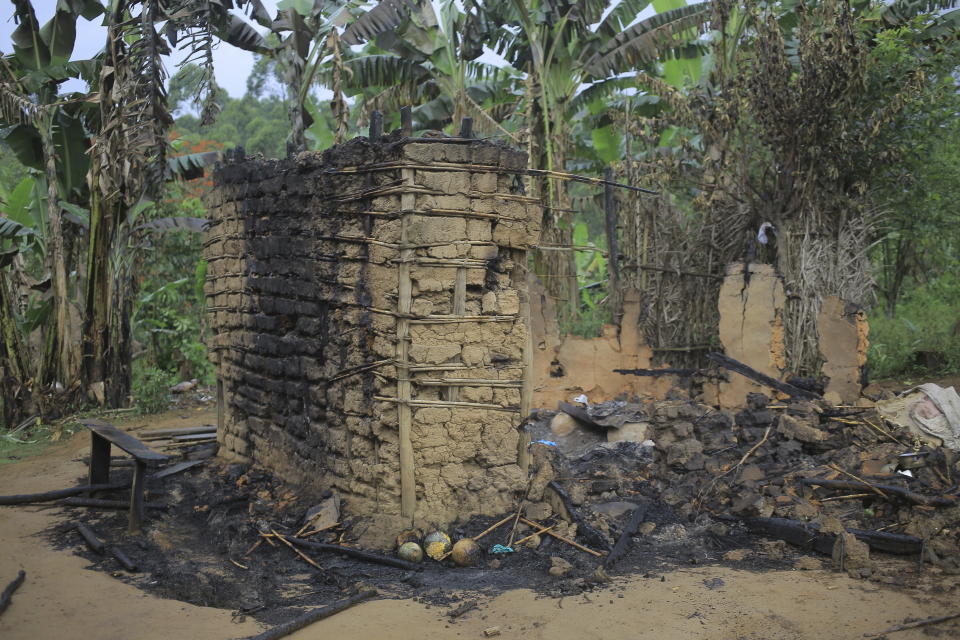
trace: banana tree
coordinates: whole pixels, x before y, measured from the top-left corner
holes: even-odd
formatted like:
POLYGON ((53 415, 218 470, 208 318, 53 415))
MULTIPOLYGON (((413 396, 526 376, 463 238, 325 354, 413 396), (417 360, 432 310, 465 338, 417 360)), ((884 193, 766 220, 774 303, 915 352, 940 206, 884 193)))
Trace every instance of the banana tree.
MULTIPOLYGON (((699 52, 694 39, 709 15, 708 2, 673 8, 643 20, 636 18, 653 3, 643 0, 624 0, 618 3, 607 0, 535 0, 531 2, 516 0, 494 0, 483 5, 487 22, 497 26, 495 48, 516 68, 526 73, 528 101, 524 109, 530 163, 533 168, 564 171, 568 160, 572 121, 586 104, 635 82, 623 74, 654 64, 661 57, 695 54, 699 52)), ((561 321, 576 318, 578 303, 575 258, 567 251, 545 251, 534 254, 534 268, 557 301, 561 321)), ((571 244, 570 204, 565 183, 548 180, 537 184, 537 190, 545 205, 542 240, 544 244, 567 246, 571 244)))
POLYGON ((37 378, 41 386, 68 385, 77 378, 80 360, 75 340, 69 337, 71 306, 68 294, 68 274, 63 213, 64 203, 84 190, 83 180, 87 163, 84 152, 89 142, 79 119, 84 107, 81 97, 59 95, 59 85, 70 77, 87 73, 90 68, 89 61, 71 61, 78 18, 95 18, 103 9, 93 0, 60 0, 49 22, 41 26, 29 1, 14 1, 14 17, 18 25, 12 34, 13 54, 0 59, 0 123, 5 125, 0 134, 22 162, 43 172, 46 183, 46 216, 42 223, 47 251, 46 267, 50 275, 52 311, 50 319, 44 328, 44 352, 37 378))
POLYGON ((383 32, 358 55, 348 58, 343 65, 348 79, 345 85, 349 94, 358 96, 361 110, 368 113, 374 109, 396 113, 401 106, 412 105, 416 129, 441 129, 466 117, 471 117, 477 130, 482 133, 501 136, 516 141, 516 134, 505 127, 503 122, 514 110, 518 104, 519 74, 509 67, 498 67, 479 61, 484 43, 492 34, 472 5, 462 8, 452 0, 445 0, 438 5, 439 15, 432 4, 425 4, 412 13, 394 30, 383 32))

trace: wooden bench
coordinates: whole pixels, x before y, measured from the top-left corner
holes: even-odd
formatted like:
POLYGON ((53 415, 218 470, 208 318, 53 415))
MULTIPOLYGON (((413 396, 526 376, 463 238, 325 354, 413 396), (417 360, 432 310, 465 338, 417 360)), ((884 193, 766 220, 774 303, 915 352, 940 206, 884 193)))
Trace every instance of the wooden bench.
POLYGON ((111 457, 111 446, 114 445, 132 456, 135 462, 131 490, 128 530, 132 533, 140 533, 144 511, 145 475, 147 463, 158 463, 168 460, 169 456, 156 452, 132 435, 121 430, 106 422, 92 419, 86 419, 79 422, 91 432, 91 453, 89 465, 89 485, 109 484, 111 457))

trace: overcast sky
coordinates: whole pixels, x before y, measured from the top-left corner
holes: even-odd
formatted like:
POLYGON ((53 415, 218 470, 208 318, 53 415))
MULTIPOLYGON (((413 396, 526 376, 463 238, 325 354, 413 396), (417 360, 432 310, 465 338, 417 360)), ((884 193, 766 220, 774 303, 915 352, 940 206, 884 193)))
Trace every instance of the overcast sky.
MULTIPOLYGON (((253 65, 253 54, 225 44, 220 44, 214 51, 214 65, 218 84, 234 97, 241 97, 246 92, 246 82, 253 65)), ((103 48, 105 39, 106 29, 100 24, 102 16, 90 23, 81 18, 78 22, 77 35, 73 59, 85 59, 91 57, 103 48)), ((14 5, 7 0, 0 0, 0 53, 9 54, 12 50, 11 35, 17 25, 13 22, 14 5)), ((32 0, 41 26, 52 17, 57 0, 32 0)), ((184 58, 184 51, 175 51, 167 60, 167 69, 171 76, 176 72, 176 64, 184 58)), ((263 4, 273 16, 276 12, 277 0, 261 0, 263 4)), ((263 34, 267 30, 249 21, 263 34)))

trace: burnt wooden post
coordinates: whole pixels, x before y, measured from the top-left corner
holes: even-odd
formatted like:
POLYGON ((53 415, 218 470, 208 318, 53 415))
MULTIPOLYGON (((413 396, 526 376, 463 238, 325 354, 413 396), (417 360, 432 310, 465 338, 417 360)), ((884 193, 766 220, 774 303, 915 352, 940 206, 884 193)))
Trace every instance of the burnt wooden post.
POLYGON ((143 461, 136 459, 135 469, 131 486, 130 507, 128 521, 128 531, 132 533, 139 533, 141 530, 144 508, 144 485, 146 465, 143 461))
POLYGON ((401 128, 402 135, 406 137, 412 137, 413 129, 412 114, 412 110, 410 106, 405 106, 400 108, 401 128))
POLYGON ((111 442, 101 436, 95 431, 91 430, 91 452, 89 466, 89 485, 109 484, 111 456, 111 442))
POLYGON ((383 121, 383 117, 381 111, 375 110, 371 113, 369 127, 369 133, 368 137, 371 142, 378 142, 382 135, 383 121))
POLYGON ((461 122, 461 126, 460 130, 459 137, 464 138, 473 138, 473 119, 470 117, 464 117, 461 122))
POLYGON ((608 166, 604 172, 604 203, 605 221, 609 258, 608 263, 611 294, 617 290, 619 278, 618 267, 618 254, 616 229, 617 219, 617 212, 613 181, 613 168, 608 166))

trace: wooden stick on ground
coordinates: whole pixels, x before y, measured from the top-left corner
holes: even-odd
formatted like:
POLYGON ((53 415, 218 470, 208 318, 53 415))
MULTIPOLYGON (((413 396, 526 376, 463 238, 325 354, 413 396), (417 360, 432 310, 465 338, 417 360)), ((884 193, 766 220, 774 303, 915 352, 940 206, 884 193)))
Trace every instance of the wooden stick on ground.
POLYGON ((894 626, 889 628, 882 632, 873 634, 864 634, 864 637, 873 638, 884 636, 886 634, 945 622, 953 619, 960 618, 960 611, 949 615, 934 617, 894 626))
POLYGON ((864 418, 863 422, 881 434, 889 438, 893 441, 899 444, 905 448, 910 448, 909 446, 891 434, 891 433, 879 426, 874 424, 873 422, 866 418, 864 418))
MULTIPOLYGON (((130 502, 125 500, 117 500, 72 497, 64 499, 63 504, 69 506, 108 509, 118 509, 125 510, 130 508, 130 502)), ((160 503, 151 502, 143 504, 144 508, 160 510, 166 510, 168 505, 160 503)))
POLYGON ((52 501, 85 493, 101 491, 121 489, 129 487, 129 481, 116 483, 85 485, 41 493, 12 495, 0 496, 0 505, 8 505, 27 504, 52 501))
POLYGON ((865 497, 869 497, 874 494, 868 493, 859 493, 855 494, 851 494, 839 496, 835 496, 821 499, 818 501, 822 502, 842 500, 851 499, 856 499, 865 497))
MULTIPOLYGON (((551 530, 546 531, 546 533, 551 536, 574 547, 597 557, 603 557, 603 554, 592 549, 590 549, 576 542, 558 534, 551 530)), ((544 527, 540 524, 522 517, 521 516, 520 521, 530 526, 540 529, 544 529, 544 527)))
MULTIPOLYGON (((526 499, 522 499, 519 503, 513 524, 506 546, 512 548, 513 543, 515 536, 517 527, 521 517, 522 510, 525 505, 526 499)), ((529 482, 528 485, 529 488, 529 482)))
POLYGON ((103 554, 105 550, 106 546, 104 542, 100 540, 94 531, 84 523, 78 522, 75 526, 76 530, 83 538, 87 546, 93 551, 99 554, 103 554))
POLYGON ((300 537, 304 538, 312 536, 322 532, 330 530, 335 528, 341 526, 341 522, 337 522, 320 528, 311 530, 306 532, 301 535, 298 534, 296 537, 300 537))
POLYGON ((312 566, 320 570, 324 570, 321 566, 308 556, 295 547, 283 536, 279 534, 274 530, 271 530, 273 535, 292 550, 305 561, 312 566))
POLYGON ((324 619, 349 608, 354 605, 379 595, 376 590, 368 590, 317 610, 310 612, 258 635, 250 637, 246 640, 276 640, 291 634, 317 621, 324 619))
POLYGON ((0 614, 2 614, 8 607, 11 601, 13 593, 19 588, 24 581, 26 575, 24 570, 20 570, 16 578, 11 582, 8 585, 0 595, 0 614))
POLYGON ((647 509, 647 505, 642 503, 637 505, 631 517, 604 563, 604 567, 609 567, 626 553, 632 540, 632 536, 637 532, 644 520, 647 509))
POLYGON ((545 533, 547 533, 557 526, 556 524, 548 526, 550 527, 543 528, 520 539, 515 541, 513 545, 518 546, 529 540, 535 536, 545 533))
POLYGON ((262 538, 256 541, 243 555, 243 557, 246 557, 253 553, 263 542, 265 540, 262 538))
POLYGON ((478 602, 475 600, 468 600, 446 614, 451 618, 455 619, 478 607, 478 602))
POLYGON ((848 472, 833 464, 828 464, 827 467, 833 470, 849 477, 861 483, 885 499, 889 499, 886 494, 871 483, 849 472, 848 472))
POLYGON ((472 537, 473 540, 476 541, 490 533, 496 529, 509 521, 515 516, 510 515, 492 525, 478 535, 472 537))
MULTIPOLYGON (((944 495, 938 496, 929 496, 921 494, 893 485, 878 484, 874 486, 880 489, 886 493, 920 505, 931 506, 943 506, 948 507, 955 506, 958 502, 956 497, 944 495)), ((816 478, 805 478, 800 481, 804 485, 816 485, 830 489, 863 490, 870 486, 860 480, 855 481, 845 480, 832 480, 816 478)))
POLYGON ((412 571, 422 571, 422 565, 409 562, 403 560, 337 544, 318 543, 298 538, 291 537, 286 540, 297 547, 318 551, 340 553, 361 560, 412 571))
POLYGON ((109 549, 110 554, 129 572, 138 572, 138 567, 129 557, 128 555, 119 548, 115 546, 111 546, 109 549))

